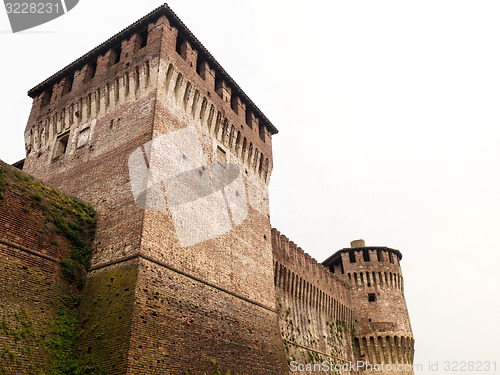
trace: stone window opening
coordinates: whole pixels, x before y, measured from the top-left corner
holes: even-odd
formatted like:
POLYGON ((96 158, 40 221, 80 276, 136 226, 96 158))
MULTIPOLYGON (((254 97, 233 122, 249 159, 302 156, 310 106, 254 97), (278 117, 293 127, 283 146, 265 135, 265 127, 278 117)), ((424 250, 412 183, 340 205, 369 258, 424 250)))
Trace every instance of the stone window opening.
POLYGON ((350 252, 349 250, 349 255, 350 263, 355 263, 356 261, 355 254, 353 250, 351 250, 350 252))
POLYGON ((54 159, 59 157, 65 154, 68 145, 69 139, 69 132, 63 134, 57 138, 54 156, 54 159))
POLYGON ((374 293, 369 293, 368 296, 368 302, 376 302, 376 294, 374 293))
POLYGON ((368 262, 370 261, 368 249, 363 249, 362 254, 363 252, 363 258, 364 262, 368 262))

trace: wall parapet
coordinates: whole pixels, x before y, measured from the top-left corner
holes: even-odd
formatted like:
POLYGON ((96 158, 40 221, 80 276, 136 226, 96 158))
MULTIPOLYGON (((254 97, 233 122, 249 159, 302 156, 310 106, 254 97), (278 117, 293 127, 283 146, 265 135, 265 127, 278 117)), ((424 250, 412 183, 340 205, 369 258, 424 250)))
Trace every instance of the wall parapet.
POLYGON ((330 271, 329 268, 320 263, 292 241, 282 234, 276 229, 272 227, 272 236, 273 250, 276 248, 282 251, 280 259, 289 260, 293 263, 297 263, 299 266, 304 267, 307 271, 321 279, 332 279, 348 288, 351 286, 341 278, 330 271))
POLYGON ((350 292, 351 286, 343 280, 332 273, 302 249, 276 229, 272 227, 272 235, 275 287, 300 304, 308 305, 325 314, 330 318, 352 322, 353 316, 350 300, 350 292))
POLYGON ((53 90, 61 85, 67 89, 67 84, 63 81, 69 77, 80 77, 80 73, 84 71, 86 73, 85 77, 89 77, 93 74, 100 74, 101 70, 106 70, 117 59, 128 57, 128 53, 132 54, 144 44, 146 40, 148 45, 155 42, 150 32, 155 23, 162 17, 166 17, 171 25, 180 31, 182 38, 177 41, 179 51, 184 58, 195 62, 193 67, 205 76, 210 75, 214 78, 215 90, 220 92, 221 97, 224 90, 229 94, 231 107, 237 111, 238 106, 246 109, 249 113, 253 113, 272 135, 278 133, 277 129, 245 93, 211 54, 170 8, 166 3, 159 7, 130 26, 116 34, 27 92, 30 97, 45 103, 51 99, 53 90), (88 69, 89 64, 94 69, 88 69), (145 29, 147 32, 144 36, 145 29))

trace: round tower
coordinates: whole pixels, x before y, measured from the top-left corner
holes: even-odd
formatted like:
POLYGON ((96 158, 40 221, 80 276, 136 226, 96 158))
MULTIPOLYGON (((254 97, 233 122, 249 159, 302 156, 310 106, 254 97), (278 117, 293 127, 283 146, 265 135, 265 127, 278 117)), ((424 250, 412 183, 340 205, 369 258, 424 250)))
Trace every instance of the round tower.
POLYGON ((356 240, 351 242, 351 247, 342 249, 338 251, 323 263, 332 272, 343 279, 351 285, 351 296, 355 322, 354 345, 356 360, 361 361, 366 365, 361 371, 367 373, 383 373, 414 374, 412 369, 414 350, 414 340, 404 295, 404 285, 400 262, 402 258, 400 251, 386 247, 365 246, 364 240, 356 240))

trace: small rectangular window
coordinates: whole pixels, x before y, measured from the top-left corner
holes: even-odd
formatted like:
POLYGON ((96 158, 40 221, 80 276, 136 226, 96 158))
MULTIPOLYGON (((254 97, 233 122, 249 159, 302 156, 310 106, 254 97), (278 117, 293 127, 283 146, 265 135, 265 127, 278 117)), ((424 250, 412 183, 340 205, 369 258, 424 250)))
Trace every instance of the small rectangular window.
POLYGON ((372 293, 368 294, 368 302, 376 302, 376 295, 375 293, 372 293))
POLYGON ((217 146, 217 162, 224 165, 226 164, 226 151, 224 150, 219 146, 217 146))
POLYGON ((68 145, 69 139, 69 132, 68 132, 64 134, 63 134, 57 138, 54 156, 54 158, 57 158, 65 154, 68 145))
POLYGON ((351 250, 350 252, 349 250, 349 255, 350 263, 355 263, 356 261, 355 254, 353 250, 351 250))

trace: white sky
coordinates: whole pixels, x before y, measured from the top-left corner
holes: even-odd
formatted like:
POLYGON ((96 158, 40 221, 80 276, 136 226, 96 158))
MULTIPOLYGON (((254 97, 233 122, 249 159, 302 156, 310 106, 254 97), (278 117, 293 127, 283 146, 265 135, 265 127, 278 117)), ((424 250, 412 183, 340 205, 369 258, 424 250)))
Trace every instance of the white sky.
MULTIPOLYGON (((500 199, 500 150, 497 146, 500 135, 500 3, 496 1, 272 1, 219 1, 170 0, 169 5, 281 132, 274 137, 274 171, 270 188, 272 224, 320 261, 355 239, 362 238, 369 244, 393 247, 402 250, 407 302, 416 341, 416 363, 440 362, 442 371, 445 361, 496 361, 500 373, 499 343, 500 329, 496 319, 500 314, 498 264, 500 260, 498 238, 500 199)), ((25 95, 29 89, 158 6, 158 1, 81 0, 77 7, 63 17, 23 33, 11 34, 6 13, 0 8, 0 37, 2 52, 0 63, 0 158, 11 163, 24 157, 23 133, 32 101, 25 95)), ((423 370, 420 374, 437 374, 423 370)))

